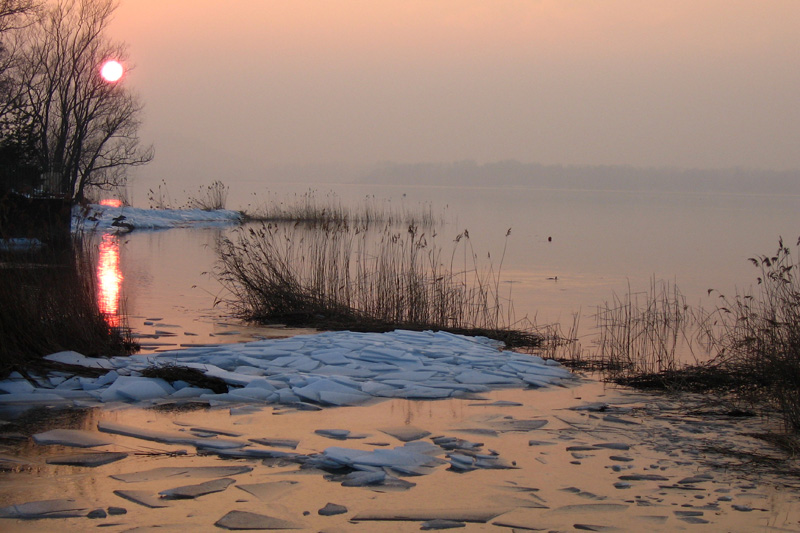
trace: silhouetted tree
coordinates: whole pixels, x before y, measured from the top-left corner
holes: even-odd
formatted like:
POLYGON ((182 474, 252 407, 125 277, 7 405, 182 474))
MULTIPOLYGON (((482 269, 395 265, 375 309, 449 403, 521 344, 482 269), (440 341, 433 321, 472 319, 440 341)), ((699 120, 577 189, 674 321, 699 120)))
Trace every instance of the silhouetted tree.
POLYGON ((81 201, 90 187, 110 188, 124 184, 128 167, 145 164, 153 158, 152 147, 142 149, 138 136, 142 106, 138 98, 128 90, 123 82, 109 83, 100 76, 100 67, 107 59, 115 59, 124 63, 127 59, 126 47, 107 38, 105 33, 117 3, 112 0, 59 0, 45 6, 33 24, 19 31, 18 54, 9 69, 13 108, 8 113, 12 118, 11 123, 24 130, 24 138, 35 156, 35 162, 42 173, 58 182, 59 193, 81 201))

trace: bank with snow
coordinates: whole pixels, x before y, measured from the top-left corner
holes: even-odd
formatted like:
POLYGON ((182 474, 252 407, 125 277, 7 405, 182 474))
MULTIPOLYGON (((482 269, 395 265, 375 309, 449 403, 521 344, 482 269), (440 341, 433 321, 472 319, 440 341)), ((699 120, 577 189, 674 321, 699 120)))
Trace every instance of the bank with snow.
POLYGON ((115 207, 93 204, 87 207, 76 206, 73 212, 73 219, 72 223, 73 231, 80 230, 98 230, 102 231, 115 230, 152 230, 185 227, 197 227, 224 226, 241 223, 242 215, 239 211, 229 210, 175 209, 148 209, 136 208, 128 206, 115 207))
POLYGON ((80 406, 102 403, 157 403, 192 400, 215 405, 237 403, 342 406, 358 405, 377 398, 435 399, 469 396, 504 387, 544 387, 567 384, 574 379, 569 371, 556 362, 531 355, 502 350, 502 344, 487 338, 473 338, 442 332, 417 332, 399 330, 388 333, 331 332, 238 344, 202 346, 150 355, 137 355, 107 359, 85 357, 74 352, 61 352, 44 358, 61 364, 92 368, 104 374, 95 378, 78 376, 76 372, 60 371, 28 380, 17 374, 0 383, 0 405, 43 405, 68 404, 80 406), (227 391, 218 393, 180 381, 170 383, 163 379, 142 377, 144 369, 169 365, 192 368, 226 383, 227 391))

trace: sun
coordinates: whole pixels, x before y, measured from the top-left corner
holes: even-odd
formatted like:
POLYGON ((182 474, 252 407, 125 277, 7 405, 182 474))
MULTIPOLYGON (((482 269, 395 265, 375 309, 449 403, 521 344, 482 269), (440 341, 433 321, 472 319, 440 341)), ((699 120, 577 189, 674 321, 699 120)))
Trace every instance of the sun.
POLYGON ((124 69, 121 63, 115 60, 109 60, 102 65, 100 73, 104 80, 112 83, 120 80, 124 73, 124 69))

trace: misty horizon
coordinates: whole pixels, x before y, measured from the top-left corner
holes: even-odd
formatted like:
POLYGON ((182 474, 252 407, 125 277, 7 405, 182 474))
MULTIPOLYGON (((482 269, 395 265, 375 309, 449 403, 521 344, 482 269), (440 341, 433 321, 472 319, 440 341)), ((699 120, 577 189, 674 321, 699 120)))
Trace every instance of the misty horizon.
POLYGON ((114 18, 111 35, 128 43, 133 68, 125 82, 146 102, 140 136, 157 148, 154 162, 134 174, 146 184, 165 179, 190 184, 243 178, 270 180, 317 167, 322 181, 380 166, 386 160, 398 165, 473 160, 479 165, 514 160, 525 164, 696 169, 763 169, 781 172, 800 170, 800 105, 800 71, 793 67, 800 40, 795 21, 800 19, 800 2, 724 2, 593 0, 578 3, 447 0, 437 3, 393 0, 366 5, 352 1, 322 3, 304 0, 288 3, 244 0, 224 9, 212 1, 123 0, 114 18))

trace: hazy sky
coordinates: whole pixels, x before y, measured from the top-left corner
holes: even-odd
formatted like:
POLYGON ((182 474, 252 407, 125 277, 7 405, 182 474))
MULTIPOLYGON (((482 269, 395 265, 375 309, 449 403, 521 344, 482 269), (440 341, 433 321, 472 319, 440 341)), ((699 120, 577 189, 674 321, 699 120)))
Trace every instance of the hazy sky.
POLYGON ((620 164, 642 166, 800 168, 800 0, 236 0, 122 0, 109 35, 128 43, 135 68, 127 80, 147 104, 142 136, 156 145, 156 160, 138 174, 148 180, 190 174, 200 183, 244 173, 255 177, 277 166, 315 164, 369 165, 387 160, 398 163, 515 160, 548 164, 620 164))

